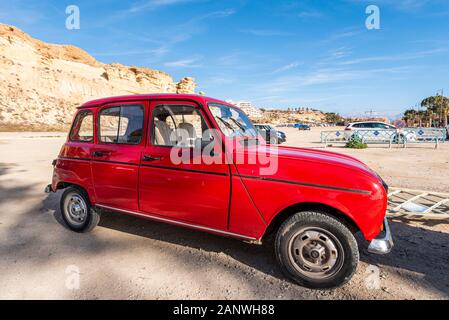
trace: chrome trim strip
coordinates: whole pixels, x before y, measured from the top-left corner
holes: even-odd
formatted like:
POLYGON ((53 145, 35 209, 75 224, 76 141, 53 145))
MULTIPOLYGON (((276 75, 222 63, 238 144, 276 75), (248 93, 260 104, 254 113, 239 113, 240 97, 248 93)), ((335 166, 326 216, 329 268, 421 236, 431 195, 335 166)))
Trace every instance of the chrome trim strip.
POLYGON ((218 172, 202 170, 183 168, 177 167, 161 166, 159 165, 143 164, 128 162, 123 162, 108 160, 97 159, 79 158, 63 157, 58 158, 64 160, 87 161, 95 162, 100 163, 108 163, 122 165, 137 166, 169 170, 181 171, 193 173, 197 173, 213 175, 224 176, 229 176, 229 174, 224 172, 218 172))
POLYGON ((161 169, 166 170, 185 171, 183 172, 197 173, 213 175, 225 176, 229 176, 229 174, 224 172, 217 172, 200 170, 183 168, 175 167, 162 166, 158 165, 145 164, 141 164, 141 167, 147 167, 161 169))
POLYGON ((283 183, 292 184, 308 187, 312 187, 317 188, 334 190, 354 193, 370 195, 371 193, 370 191, 364 190, 354 189, 342 187, 338 187, 325 185, 308 183, 302 182, 293 181, 289 180, 285 180, 270 178, 260 176, 242 175, 237 174, 234 176, 238 176, 245 179, 253 179, 266 181, 283 183))
POLYGON ((65 157, 61 156, 60 158, 59 156, 57 160, 67 160, 82 161, 91 161, 91 159, 89 158, 81 158, 69 157, 65 157))
POLYGON ((207 231, 224 235, 243 239, 251 241, 257 241, 257 238, 250 237, 243 235, 230 232, 202 226, 197 225, 178 221, 170 219, 160 217, 149 214, 144 214, 132 211, 121 209, 99 204, 95 205, 101 208, 108 209, 112 211, 122 212, 128 214, 142 217, 154 220, 165 222, 172 224, 188 227, 201 230, 207 231))

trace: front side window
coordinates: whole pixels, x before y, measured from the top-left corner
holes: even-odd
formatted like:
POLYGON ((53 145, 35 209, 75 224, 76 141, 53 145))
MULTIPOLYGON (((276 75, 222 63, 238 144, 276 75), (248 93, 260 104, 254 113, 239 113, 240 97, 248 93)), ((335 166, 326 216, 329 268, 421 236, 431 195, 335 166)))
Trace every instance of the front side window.
POLYGON ((217 122, 220 129, 226 136, 231 137, 243 136, 255 138, 257 137, 256 129, 254 127, 252 123, 243 111, 229 106, 217 103, 209 103, 208 105, 211 112, 217 122))
POLYGON ((104 143, 127 144, 140 144, 142 140, 143 127, 144 121, 144 107, 141 105, 126 105, 120 106, 108 107, 102 110, 101 110, 99 118, 99 140, 104 143))
POLYGON ((194 147, 203 140, 210 140, 210 133, 206 133, 208 127, 201 114, 197 108, 187 105, 159 105, 154 108, 151 132, 152 139, 151 139, 153 146, 194 147))
POLYGON ((79 112, 75 119, 70 135, 70 140, 78 142, 93 142, 93 113, 89 110, 84 110, 79 112))

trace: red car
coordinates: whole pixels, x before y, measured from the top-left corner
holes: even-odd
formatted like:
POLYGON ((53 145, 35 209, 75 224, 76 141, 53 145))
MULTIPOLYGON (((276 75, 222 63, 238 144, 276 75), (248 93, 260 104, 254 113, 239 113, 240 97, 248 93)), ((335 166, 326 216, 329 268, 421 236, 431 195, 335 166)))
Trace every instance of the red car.
POLYGON ((222 101, 197 95, 153 94, 115 97, 91 101, 78 108, 70 133, 54 163, 53 183, 46 188, 47 193, 65 189, 60 202, 62 216, 70 229, 77 232, 89 231, 98 224, 101 214, 114 211, 258 243, 273 235, 277 260, 285 274, 300 285, 316 288, 336 287, 348 281, 355 272, 359 258, 358 246, 353 234, 360 232, 370 244, 368 251, 385 255, 391 250, 393 243, 385 215, 387 207, 387 186, 377 174, 355 158, 336 153, 298 148, 267 145, 257 133, 247 116, 234 106, 222 101), (262 155, 265 161, 253 161, 262 155))

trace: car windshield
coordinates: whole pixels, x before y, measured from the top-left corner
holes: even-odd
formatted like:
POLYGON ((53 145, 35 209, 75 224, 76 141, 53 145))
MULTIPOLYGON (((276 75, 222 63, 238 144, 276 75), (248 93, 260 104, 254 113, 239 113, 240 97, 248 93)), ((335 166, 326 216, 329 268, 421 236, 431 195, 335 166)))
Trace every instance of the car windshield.
POLYGON ((252 123, 243 111, 229 106, 217 103, 209 103, 208 105, 211 112, 217 122, 220 129, 226 136, 231 137, 242 137, 257 138, 258 135, 252 123))

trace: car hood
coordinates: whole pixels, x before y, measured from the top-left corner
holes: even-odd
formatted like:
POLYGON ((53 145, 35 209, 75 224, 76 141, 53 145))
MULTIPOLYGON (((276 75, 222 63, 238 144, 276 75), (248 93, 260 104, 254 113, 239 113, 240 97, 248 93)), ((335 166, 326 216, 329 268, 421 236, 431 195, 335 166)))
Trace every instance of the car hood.
POLYGON ((245 152, 250 159, 252 153, 260 159, 260 152, 274 164, 272 170, 261 170, 262 164, 237 164, 238 171, 242 175, 247 175, 264 177, 268 178, 317 184, 325 184, 331 186, 350 188, 356 187, 365 189, 372 185, 373 182, 377 184, 382 184, 381 178, 365 164, 359 160, 353 157, 333 152, 302 148, 265 145, 267 146, 256 146, 247 148, 245 152))
POLYGON ((278 146, 274 147, 270 145, 269 150, 275 154, 277 153, 279 158, 302 160, 303 161, 313 161, 319 163, 324 163, 358 169, 372 173, 374 172, 365 164, 361 161, 353 157, 338 153, 334 152, 313 149, 278 146))

